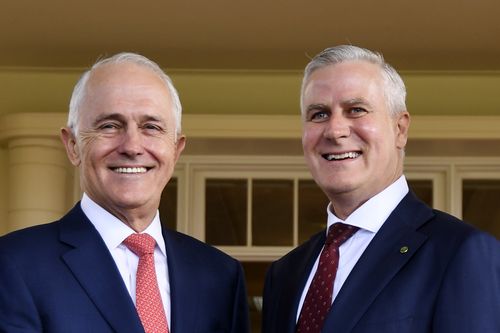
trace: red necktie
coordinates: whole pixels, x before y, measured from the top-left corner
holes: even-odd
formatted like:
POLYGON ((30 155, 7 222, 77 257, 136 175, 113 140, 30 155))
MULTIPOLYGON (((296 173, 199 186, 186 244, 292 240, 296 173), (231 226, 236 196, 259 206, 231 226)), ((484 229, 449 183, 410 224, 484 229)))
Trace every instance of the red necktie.
POLYGON ((320 256, 318 267, 316 272, 310 285, 304 302, 301 311, 297 325, 296 333, 320 333, 327 314, 331 307, 333 286, 338 266, 339 258, 339 246, 343 243, 359 229, 356 227, 340 223, 335 223, 329 229, 323 250, 320 256))
POLYGON ((132 234, 124 240, 124 244, 139 257, 136 279, 136 307, 140 318, 146 333, 169 333, 167 321, 158 286, 154 261, 154 251, 156 243, 153 237, 148 234, 132 234))

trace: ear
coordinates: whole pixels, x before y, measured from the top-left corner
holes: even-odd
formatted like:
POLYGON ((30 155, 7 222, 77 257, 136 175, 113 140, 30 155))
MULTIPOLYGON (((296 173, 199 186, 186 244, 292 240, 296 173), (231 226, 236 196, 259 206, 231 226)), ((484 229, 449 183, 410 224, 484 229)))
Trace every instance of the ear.
POLYGON ((176 144, 175 161, 174 161, 176 164, 181 154, 185 147, 186 142, 186 138, 184 134, 183 136, 182 134, 178 136, 176 144))
POLYGON ((63 127, 65 128, 61 128, 61 139, 65 147, 68 158, 72 164, 72 165, 76 167, 80 165, 81 159, 78 145, 75 137, 71 129, 67 127, 63 127))
POLYGON ((397 148, 402 149, 406 146, 408 135, 409 128, 410 124, 410 117, 409 113, 406 111, 401 113, 396 116, 396 144, 397 148))

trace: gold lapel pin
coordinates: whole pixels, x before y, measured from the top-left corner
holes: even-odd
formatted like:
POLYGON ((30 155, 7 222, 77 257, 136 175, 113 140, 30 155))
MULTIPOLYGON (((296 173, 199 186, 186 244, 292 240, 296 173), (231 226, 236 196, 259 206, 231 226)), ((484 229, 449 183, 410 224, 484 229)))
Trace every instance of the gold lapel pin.
POLYGON ((404 246, 400 248, 400 253, 403 254, 407 253, 409 250, 410 249, 406 246, 404 246))

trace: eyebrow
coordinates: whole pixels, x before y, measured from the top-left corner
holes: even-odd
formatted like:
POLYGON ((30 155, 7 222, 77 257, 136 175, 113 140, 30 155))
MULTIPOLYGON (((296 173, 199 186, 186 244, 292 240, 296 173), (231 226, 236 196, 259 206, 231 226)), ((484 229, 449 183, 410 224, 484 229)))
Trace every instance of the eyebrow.
POLYGON ((102 114, 97 117, 92 123, 93 127, 95 127, 100 123, 106 120, 115 120, 122 121, 122 123, 125 119, 123 115, 119 113, 113 113, 109 114, 102 114))
POLYGON ((326 104, 318 103, 314 104, 311 104, 307 106, 305 111, 308 112, 313 111, 311 110, 327 109, 329 108, 326 104))
MULTIPOLYGON (((103 114, 99 116, 94 120, 93 125, 95 127, 102 122, 108 120, 116 120, 122 122, 126 122, 126 120, 124 116, 120 113, 113 113, 109 114, 103 114)), ((143 122, 151 121, 156 122, 163 124, 165 122, 162 118, 150 115, 143 115, 145 116, 141 116, 140 121, 143 122)))
POLYGON ((164 119, 156 116, 149 115, 145 115, 141 117, 141 122, 147 121, 151 121, 160 123, 164 123, 165 122, 164 119))

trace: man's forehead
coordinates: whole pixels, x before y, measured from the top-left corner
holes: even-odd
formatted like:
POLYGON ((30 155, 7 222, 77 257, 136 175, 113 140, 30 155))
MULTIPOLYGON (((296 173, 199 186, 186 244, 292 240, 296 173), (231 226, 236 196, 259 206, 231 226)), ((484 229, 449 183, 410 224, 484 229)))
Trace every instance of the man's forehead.
POLYGON ((141 121, 145 119, 166 119, 171 114, 172 102, 170 93, 161 80, 149 80, 155 76, 147 77, 141 77, 132 72, 133 77, 124 77, 118 72, 96 72, 96 76, 92 78, 95 81, 89 81, 83 102, 81 106, 83 119, 86 119, 92 123, 98 122, 103 119, 112 119, 124 121, 128 120, 141 121))
POLYGON ((114 63, 112 64, 105 64, 93 70, 90 74, 85 93, 87 96, 100 97, 100 98, 111 97, 115 94, 119 94, 126 89, 130 90, 130 97, 135 96, 139 97, 143 95, 153 92, 169 99, 171 98, 169 89, 159 75, 152 70, 146 67, 132 63, 114 63))
POLYGON ((381 67, 376 64, 367 61, 359 60, 352 60, 328 65, 316 69, 309 75, 308 83, 318 80, 318 78, 325 79, 325 77, 332 79, 342 79, 359 76, 364 76, 376 79, 381 79, 382 77, 381 67))
POLYGON ((100 87, 108 85, 123 86, 132 84, 135 85, 139 85, 143 84, 146 85, 157 84, 159 87, 167 89, 163 81, 158 74, 148 67, 130 62, 121 62, 119 63, 110 63, 104 64, 92 70, 89 76, 89 80, 87 85, 87 89, 91 90, 96 87, 100 87))
POLYGON ((164 114, 155 112, 149 112, 147 111, 143 112, 139 111, 135 111, 131 113, 123 112, 117 111, 119 112, 110 112, 104 111, 94 115, 93 123, 96 124, 108 120, 115 120, 123 123, 131 121, 141 123, 146 121, 163 122, 167 121, 164 114))
POLYGON ((304 90, 305 95, 312 92, 316 93, 327 92, 333 89, 338 90, 345 90, 359 88, 364 88, 375 85, 376 86, 383 87, 383 78, 379 69, 376 65, 370 63, 357 61, 359 62, 348 62, 331 65, 318 69, 312 73, 305 85, 304 90))

